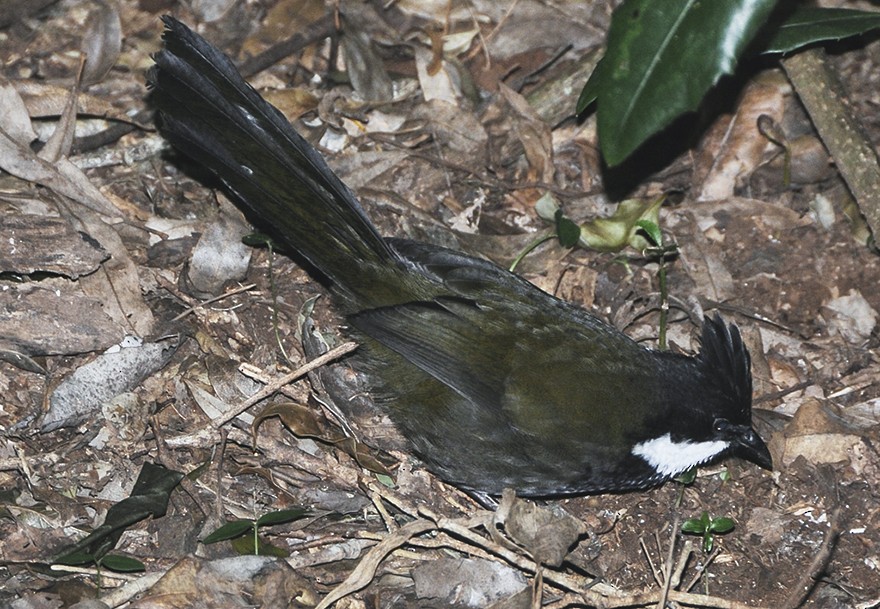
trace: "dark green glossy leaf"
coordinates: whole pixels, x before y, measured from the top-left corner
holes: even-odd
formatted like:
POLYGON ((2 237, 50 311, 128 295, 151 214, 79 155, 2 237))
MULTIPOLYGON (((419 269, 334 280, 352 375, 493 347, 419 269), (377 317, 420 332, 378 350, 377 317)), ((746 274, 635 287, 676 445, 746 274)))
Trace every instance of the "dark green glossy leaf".
POLYGON ((705 529, 703 525, 699 519, 688 519, 682 523, 681 528, 682 532, 692 534, 697 534, 702 535, 705 529))
POLYGON ((712 532, 720 534, 726 533, 730 531, 735 527, 735 523, 733 519, 725 517, 720 517, 712 520, 710 528, 712 532))
POLYGON ((289 509, 274 511, 261 516, 257 521, 258 526, 276 525, 289 522, 300 519, 310 512, 304 508, 292 508, 289 509))
POLYGON ((580 114, 592 103, 597 99, 599 91, 602 86, 602 71, 605 64, 603 56, 596 65, 590 77, 582 90, 577 102, 576 113, 580 114))
POLYGON ((95 562, 95 558, 93 554, 83 551, 74 551, 60 556, 53 561, 54 563, 63 565, 76 566, 87 564, 91 564, 95 562))
POLYGON ((621 163, 641 144, 685 112, 696 110, 706 93, 723 75, 732 73, 742 53, 768 19, 778 0, 727 0, 719 3, 694 0, 627 0, 613 14, 602 70, 596 81, 599 139, 605 160, 611 166, 621 163))
POLYGON ((165 514, 170 494, 183 477, 182 473, 169 470, 160 465, 145 463, 142 468, 129 497, 110 507, 103 523, 82 540, 68 548, 56 561, 67 565, 70 557, 85 553, 97 561, 115 546, 125 529, 137 522, 150 516, 157 518, 165 514))
POLYGON ((651 242, 653 246, 658 247, 662 245, 662 233, 658 224, 647 220, 639 220, 635 224, 643 230, 651 242))
POLYGON ((880 28, 880 12, 870 12, 846 9, 827 9, 811 7, 799 7, 782 25, 771 39, 762 52, 768 54, 787 53, 810 44, 840 40, 849 37, 863 34, 880 28))
POLYGON ((578 243, 581 233, 581 228, 574 222, 563 214, 562 209, 557 209, 555 216, 557 237, 563 247, 570 248, 574 247, 578 243))
POLYGON ((203 544, 210 544, 238 537, 248 531, 252 531, 254 526, 254 522, 249 520, 237 520, 226 523, 201 540, 203 544))
POLYGON ((101 567, 118 572, 134 572, 145 571, 145 565, 141 562, 133 558, 119 555, 105 555, 101 561, 101 567))

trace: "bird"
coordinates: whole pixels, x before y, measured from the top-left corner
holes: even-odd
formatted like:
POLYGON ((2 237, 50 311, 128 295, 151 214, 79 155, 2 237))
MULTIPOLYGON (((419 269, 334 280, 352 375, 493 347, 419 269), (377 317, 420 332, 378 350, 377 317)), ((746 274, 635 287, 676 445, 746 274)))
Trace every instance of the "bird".
POLYGON ((750 355, 735 324, 727 324, 717 315, 703 320, 699 352, 693 355, 650 349, 579 306, 550 295, 519 276, 484 259, 434 244, 381 236, 354 194, 334 173, 320 153, 297 132, 284 116, 243 79, 229 57, 177 19, 164 15, 163 49, 156 53, 146 79, 159 130, 175 148, 212 172, 248 217, 284 247, 297 253, 328 288, 351 336, 361 343, 352 360, 369 377, 371 395, 411 445, 412 452, 439 478, 477 496, 494 497, 509 488, 524 497, 547 498, 632 491, 653 487, 700 465, 733 455, 772 470, 772 454, 753 426, 750 355))

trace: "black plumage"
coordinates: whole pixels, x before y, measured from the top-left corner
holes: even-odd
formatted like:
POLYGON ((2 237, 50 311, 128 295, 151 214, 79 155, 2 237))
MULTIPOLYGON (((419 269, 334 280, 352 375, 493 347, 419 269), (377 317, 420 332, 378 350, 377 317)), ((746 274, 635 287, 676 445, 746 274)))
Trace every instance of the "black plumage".
POLYGON ((547 496, 635 489, 659 483, 695 465, 734 453, 769 469, 772 460, 764 443, 752 429, 750 359, 736 327, 716 317, 703 323, 701 354, 691 357, 646 349, 581 308, 549 295, 519 277, 484 260, 430 244, 381 238, 352 193, 284 117, 243 81, 228 58, 181 23, 166 16, 165 49, 157 54, 149 80, 162 131, 176 147, 215 173, 238 202, 278 240, 299 253, 325 277, 338 304, 363 344, 357 356, 374 381, 374 392, 427 466, 447 481, 477 493, 498 494, 507 486, 526 496, 547 496))

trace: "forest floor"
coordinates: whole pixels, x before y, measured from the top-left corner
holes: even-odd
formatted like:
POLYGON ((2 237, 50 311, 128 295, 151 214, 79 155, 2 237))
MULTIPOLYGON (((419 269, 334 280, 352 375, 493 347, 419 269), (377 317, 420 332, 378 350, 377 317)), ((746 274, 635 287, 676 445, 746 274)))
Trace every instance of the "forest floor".
MULTIPOLYGON (((0 605, 22 608, 65 607, 95 595, 110 606, 154 607, 313 606, 337 590, 339 607, 530 607, 537 590, 545 607, 655 605, 666 578, 676 573, 669 602, 716 607, 880 607, 880 334, 880 266, 846 188, 782 71, 770 62, 756 69, 729 105, 662 162, 609 171, 600 161, 594 116, 571 117, 584 75, 548 95, 547 89, 594 62, 608 27, 612 4, 581 2, 342 2, 349 72, 335 41, 335 16, 317 0, 179 3, 167 0, 110 3, 62 0, 4 26, 2 37, 4 131, 24 146, 0 156, 0 304, 0 583, 0 605), (753 356, 755 425, 774 455, 772 473, 733 458, 703 469, 690 485, 674 482, 643 492, 510 504, 492 513, 427 472, 368 399, 344 358, 233 416, 254 392, 305 363, 301 338, 319 334, 335 345, 348 339, 323 286, 281 253, 240 243, 251 229, 212 180, 170 149, 153 127, 144 76, 161 44, 161 14, 175 14, 242 64, 300 31, 315 35, 264 67, 249 62, 248 79, 312 141, 359 197, 382 233, 464 249, 507 266, 526 245, 551 228, 535 212, 536 201, 550 193, 577 223, 612 214, 622 196, 647 202, 666 194, 659 223, 679 255, 668 263, 672 344, 686 353, 698 350, 699 318, 717 311, 740 327, 753 356), (115 551, 144 563, 146 574, 49 569, 51 559, 106 521, 110 507, 129 497, 144 464, 160 464, 138 488, 142 501, 115 514, 115 551), (237 558, 249 537, 209 544, 199 541, 225 522, 302 508, 260 528, 263 558, 237 558), (530 525, 568 551, 561 565, 535 569, 536 547, 513 531, 530 525), (679 534, 680 523, 704 514, 736 523, 705 552, 700 537, 679 534), (791 183, 784 182, 781 148, 761 134, 756 118, 770 115, 791 144, 791 183), (63 118, 84 43, 92 56, 75 121, 63 118), (359 403, 351 422, 359 441, 347 440, 327 406, 335 400, 359 403), (435 53, 439 33, 460 34, 460 48, 435 53), (363 102, 391 81, 394 100, 363 102), (28 146, 29 125, 44 147, 28 146)), ((659 316, 658 261, 632 249, 614 253, 562 248, 554 239, 525 258, 517 271, 545 290, 584 307, 642 342, 655 345, 659 316)), ((880 144, 880 41, 837 49, 828 56, 870 141, 880 144)))

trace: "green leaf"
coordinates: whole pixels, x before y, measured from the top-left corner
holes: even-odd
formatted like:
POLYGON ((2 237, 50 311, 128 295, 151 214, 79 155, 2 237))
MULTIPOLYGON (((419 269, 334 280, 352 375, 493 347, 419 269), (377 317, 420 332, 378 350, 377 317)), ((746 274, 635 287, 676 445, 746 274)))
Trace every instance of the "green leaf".
POLYGON ((682 484, 686 486, 692 484, 696 479, 697 473, 697 469, 698 468, 694 467, 678 475, 675 480, 682 484))
POLYGON ((556 233, 561 245, 567 248, 571 248, 578 244, 581 234, 581 229, 576 223, 564 215, 561 209, 557 209, 555 215, 556 229, 556 233))
POLYGON ((535 210, 537 215, 544 220, 548 222, 555 222, 556 213, 560 208, 560 202, 549 192, 547 192, 535 202, 535 210))
POLYGON ((626 0, 612 16, 603 66, 596 80, 599 140, 604 157, 609 166, 617 166, 645 141, 685 112, 696 110, 706 93, 723 75, 732 73, 742 53, 768 19, 779 0, 736 0, 714 1, 686 0, 626 0))
POLYGON ((583 246, 602 251, 619 251, 628 246, 632 247, 639 251, 643 251, 650 245, 640 233, 639 222, 647 221, 656 225, 659 223, 659 210, 663 201, 662 197, 652 201, 642 201, 634 199, 622 201, 613 215, 607 218, 597 218, 589 222, 584 223, 580 228, 581 233, 579 241, 583 246))
POLYGON ((73 551, 58 557, 53 562, 57 564, 72 566, 77 566, 87 564, 91 564, 95 562, 95 557, 90 553, 82 551, 73 551))
POLYGON ((661 229, 657 223, 647 220, 642 219, 637 221, 635 224, 645 232, 651 242, 652 246, 657 247, 661 246, 663 241, 661 229))
POLYGON ((582 90, 576 105, 576 113, 579 115, 592 103, 596 100, 603 84, 603 69, 605 62, 603 56, 597 63, 587 82, 582 90))
POLYGON ((101 567, 118 572, 134 572, 145 571, 145 565, 138 560, 126 556, 116 555, 106 555, 101 560, 101 567))
POLYGON ((846 9, 827 9, 811 7, 798 7, 794 12, 780 27, 761 53, 768 54, 788 53, 810 44, 840 40, 845 38, 863 34, 880 28, 880 12, 870 12, 846 9))
POLYGON ((257 526, 265 526, 281 524, 300 519, 308 514, 309 510, 302 508, 292 508, 270 512, 260 517, 256 522, 257 526))
POLYGON ((82 540, 66 549, 56 561, 66 565, 71 556, 88 555, 96 562, 115 546, 125 529, 137 522, 149 516, 157 518, 165 514, 170 494, 184 476, 182 473, 169 470, 160 465, 144 463, 129 497, 115 504, 109 508, 103 523, 82 540))
POLYGON ((710 526, 711 531, 718 534, 722 534, 731 531, 735 527, 735 523, 733 519, 725 517, 718 517, 720 518, 713 519, 710 526))
POLYGON ((201 540, 205 544, 210 544, 238 537, 247 532, 252 530, 254 526, 254 522, 249 520, 234 520, 223 525, 201 540))
POLYGON ((689 519, 683 522, 681 526, 681 530, 685 533, 702 535, 705 531, 705 526, 700 519, 695 518, 693 519, 689 519))
POLYGON ((384 474, 375 474, 376 479, 385 486, 389 488, 394 488, 395 485, 392 477, 388 475, 384 474))

